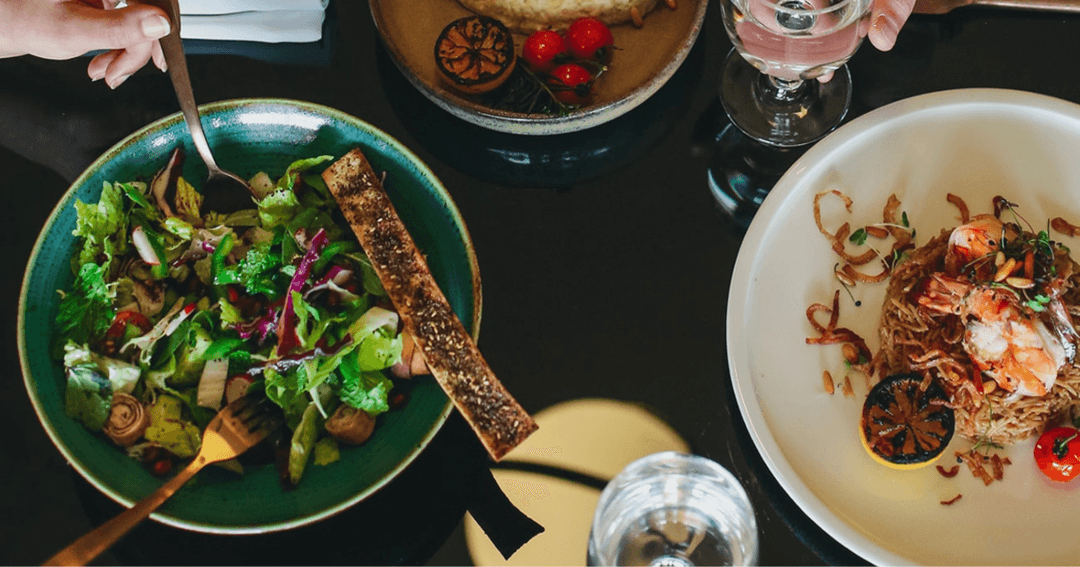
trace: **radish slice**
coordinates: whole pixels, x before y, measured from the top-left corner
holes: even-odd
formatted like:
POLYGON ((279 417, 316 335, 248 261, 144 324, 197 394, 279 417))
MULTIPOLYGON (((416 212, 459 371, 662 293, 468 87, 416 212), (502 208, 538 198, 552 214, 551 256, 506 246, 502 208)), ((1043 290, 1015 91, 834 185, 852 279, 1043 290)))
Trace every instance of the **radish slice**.
POLYGON ((162 263, 157 256, 147 234, 141 225, 135 227, 132 232, 132 242, 143 261, 150 265, 156 266, 162 263))
POLYGON ((192 314, 195 310, 195 303, 187 303, 180 311, 175 318, 172 319, 164 329, 164 336, 170 336, 179 328, 180 324, 192 314))
POLYGON ((228 358, 218 358, 206 362, 198 385, 197 402, 199 406, 215 409, 219 409, 226 389, 226 379, 228 368, 228 358))
POLYGON ((231 403, 236 400, 246 395, 250 386, 254 383, 254 379, 249 374, 240 374, 230 377, 225 383, 225 398, 227 403, 231 403))

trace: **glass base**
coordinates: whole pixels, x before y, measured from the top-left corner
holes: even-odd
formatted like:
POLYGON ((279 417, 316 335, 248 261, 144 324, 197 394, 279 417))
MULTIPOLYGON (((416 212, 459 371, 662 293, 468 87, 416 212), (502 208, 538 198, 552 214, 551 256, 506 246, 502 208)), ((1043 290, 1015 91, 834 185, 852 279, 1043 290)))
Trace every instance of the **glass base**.
POLYGON ((731 121, 748 136, 764 144, 786 148, 797 147, 815 142, 836 128, 845 117, 851 102, 851 77, 846 65, 836 70, 833 77, 827 84, 814 80, 789 82, 776 79, 760 72, 740 55, 736 49, 732 49, 726 58, 721 79, 720 98, 731 121))
POLYGON ((741 232, 747 229, 761 204, 775 184, 797 159, 806 152, 807 147, 785 148, 764 145, 749 137, 729 123, 716 136, 708 169, 708 183, 720 212, 732 225, 733 232, 741 232))

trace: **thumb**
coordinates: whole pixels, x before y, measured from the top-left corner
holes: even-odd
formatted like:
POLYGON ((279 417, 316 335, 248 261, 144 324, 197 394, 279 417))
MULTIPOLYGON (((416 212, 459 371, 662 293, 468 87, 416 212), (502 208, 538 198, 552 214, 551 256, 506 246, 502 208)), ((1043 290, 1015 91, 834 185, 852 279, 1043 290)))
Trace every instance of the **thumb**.
POLYGON ((874 46, 883 51, 889 51, 895 44, 900 30, 910 15, 915 5, 915 0, 875 0, 871 18, 871 26, 868 34, 868 38, 874 46))
POLYGON ((132 4, 124 8, 113 10, 102 10, 77 2, 67 4, 71 7, 72 17, 66 18, 62 24, 63 37, 75 48, 85 51, 122 49, 164 37, 170 33, 171 26, 163 11, 155 7, 142 4, 132 4))

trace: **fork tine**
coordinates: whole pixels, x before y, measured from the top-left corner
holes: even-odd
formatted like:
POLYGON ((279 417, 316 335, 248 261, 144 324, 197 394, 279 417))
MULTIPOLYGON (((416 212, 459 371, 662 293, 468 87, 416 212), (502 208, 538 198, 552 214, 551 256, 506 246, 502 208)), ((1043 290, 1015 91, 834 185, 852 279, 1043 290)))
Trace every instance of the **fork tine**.
POLYGON ((256 393, 244 396, 236 400, 230 404, 232 415, 242 421, 246 420, 252 416, 258 414, 267 403, 275 405, 265 394, 256 393))
POLYGON ((280 426, 284 423, 282 412, 276 403, 263 396, 255 396, 259 398, 245 408, 243 414, 239 416, 241 424, 247 427, 249 433, 254 433, 264 429, 266 434, 280 426))
POLYGON ((257 428, 264 424, 277 421, 283 421, 283 412, 276 404, 270 403, 265 404, 260 404, 252 414, 243 420, 243 424, 247 426, 251 429, 257 428))
POLYGON ((273 411, 274 410, 279 409, 277 405, 267 398, 264 397, 254 401, 249 405, 244 414, 243 417, 245 423, 250 420, 273 411))
POLYGON ((246 423, 249 433, 253 433, 260 432, 260 435, 267 435, 280 427, 284 424, 284 420, 282 416, 272 413, 268 413, 251 423, 246 423))

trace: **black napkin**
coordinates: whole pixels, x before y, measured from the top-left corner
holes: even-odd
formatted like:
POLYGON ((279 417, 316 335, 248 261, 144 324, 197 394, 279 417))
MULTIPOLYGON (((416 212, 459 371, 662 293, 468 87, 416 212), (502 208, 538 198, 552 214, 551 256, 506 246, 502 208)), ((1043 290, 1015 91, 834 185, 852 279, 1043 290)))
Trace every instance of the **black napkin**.
POLYGON ((509 559, 520 547, 544 531, 543 527, 520 511, 506 496, 491 473, 492 462, 483 446, 459 414, 454 413, 445 425, 446 433, 458 437, 457 442, 441 444, 438 449, 447 474, 441 477, 446 485, 444 492, 448 494, 459 494, 464 506, 505 559, 509 559))

